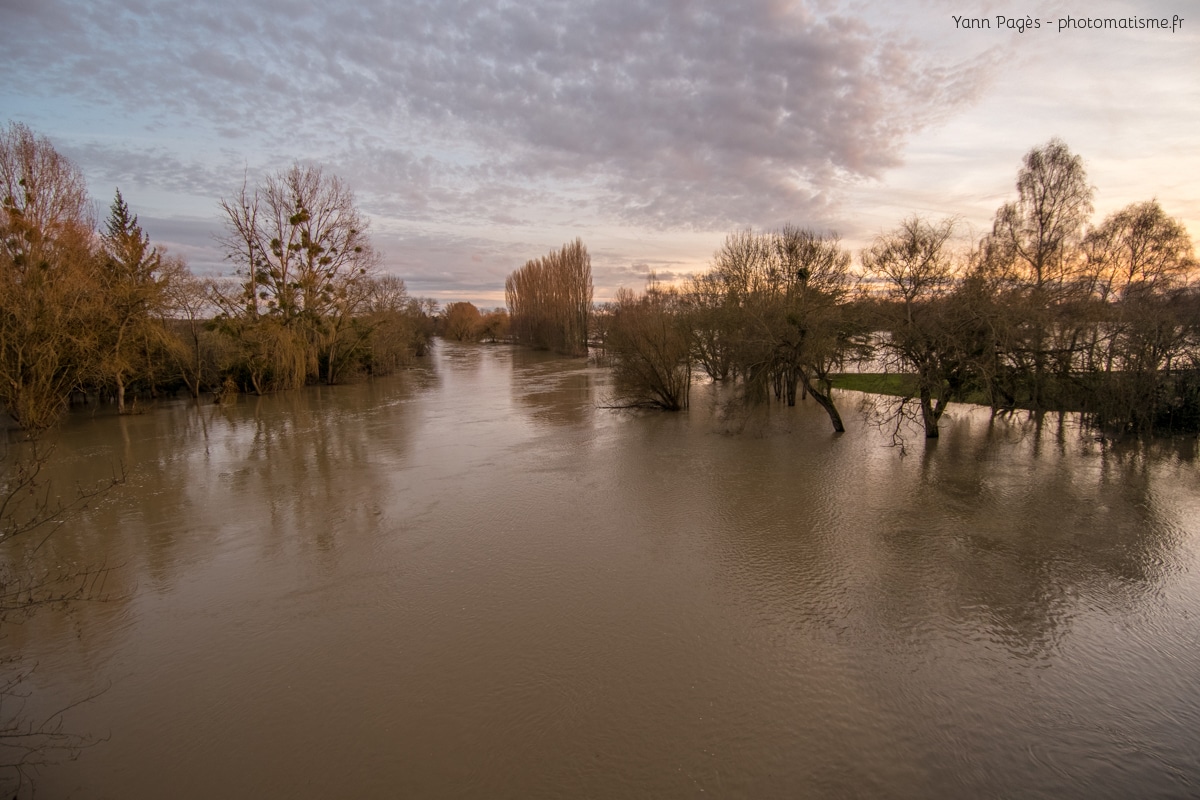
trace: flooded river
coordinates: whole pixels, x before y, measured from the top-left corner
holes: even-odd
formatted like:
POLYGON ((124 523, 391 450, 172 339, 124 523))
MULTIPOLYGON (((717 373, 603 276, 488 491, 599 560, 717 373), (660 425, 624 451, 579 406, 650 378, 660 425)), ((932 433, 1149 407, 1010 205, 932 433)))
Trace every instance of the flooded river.
POLYGON ((598 366, 510 348, 438 343, 428 364, 385 380, 212 405, 168 404, 140 416, 76 413, 60 433, 52 467, 57 486, 93 481, 124 465, 129 479, 48 541, 42 553, 56 564, 111 567, 101 598, 7 625, 0 649, 35 667, 26 713, 36 717, 93 696, 62 714, 63 729, 100 739, 75 759, 40 772, 38 796, 86 798, 364 798, 1180 797, 1200 795, 1200 473, 1194 442, 1117 447, 1051 421, 991 420, 985 411, 952 408, 939 443, 912 438, 904 454, 853 411, 854 395, 842 395, 849 433, 837 437, 812 401, 747 417, 725 412, 713 387, 697 386, 687 414, 634 414, 604 409, 609 379, 598 366))

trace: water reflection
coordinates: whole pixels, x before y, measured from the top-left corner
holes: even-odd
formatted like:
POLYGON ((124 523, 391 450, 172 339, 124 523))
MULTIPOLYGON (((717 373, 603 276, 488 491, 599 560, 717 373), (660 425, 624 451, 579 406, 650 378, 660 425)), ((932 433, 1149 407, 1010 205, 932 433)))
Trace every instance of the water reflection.
POLYGON ((200 797, 229 789, 300 796, 692 796, 700 789, 735 796, 847 796, 1016 795, 1073 796, 1169 795, 1200 783, 1200 765, 1185 745, 1200 723, 1194 620, 1200 613, 1200 504, 1193 444, 1123 446, 1079 436, 1069 419, 1002 419, 956 407, 938 443, 902 454, 862 423, 838 437, 812 402, 730 422, 719 386, 696 386, 688 414, 617 413, 602 408, 608 374, 587 362, 506 347, 438 343, 431 364, 384 381, 239 400, 228 406, 167 405, 143 416, 82 419, 63 430, 54 478, 69 485, 125 463, 130 481, 52 542, 55 560, 120 565, 113 601, 46 613, 4 643, 42 664, 47 708, 110 682, 107 694, 72 713, 71 723, 112 733, 111 742, 47 776, 51 794, 158 797, 155 775, 170 774, 177 795, 200 797), (333 776, 307 755, 318 749, 345 767, 333 776))
POLYGON ((863 496, 870 499, 869 514, 882 521, 874 540, 881 557, 887 560, 886 577, 880 581, 882 608, 900 625, 922 606, 922 598, 936 598, 946 623, 956 626, 958 636, 986 638, 1023 657, 1048 658, 1080 609, 1096 602, 1111 613, 1125 612, 1159 591, 1170 565, 1179 563, 1179 519, 1155 499, 1153 457, 1107 448, 1074 434, 1064 439, 1044 428, 1031 434, 1022 421, 996 421, 981 410, 961 413, 940 442, 928 445, 920 456, 920 468, 905 474, 890 470, 869 482, 863 496))
POLYGON ((509 350, 511 361, 510 383, 512 396, 518 405, 528 410, 537 421, 558 425, 576 425, 591 419, 596 404, 595 381, 596 367, 582 359, 567 360, 549 353, 519 349, 509 350))

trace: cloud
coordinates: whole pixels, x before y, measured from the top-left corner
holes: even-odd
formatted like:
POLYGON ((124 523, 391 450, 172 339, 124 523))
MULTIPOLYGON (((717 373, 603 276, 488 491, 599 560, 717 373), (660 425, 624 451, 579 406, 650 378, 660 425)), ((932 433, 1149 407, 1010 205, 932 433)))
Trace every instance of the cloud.
POLYGON ((225 258, 215 238, 219 228, 211 218, 170 217, 166 218, 138 214, 138 221, 155 246, 165 249, 170 255, 182 257, 193 272, 199 275, 228 274, 234 269, 225 258))
POLYGON ((679 269, 680 264, 673 262, 650 262, 642 260, 635 263, 609 266, 600 270, 603 279, 596 282, 602 286, 614 288, 623 286, 640 290, 652 275, 658 280, 664 283, 671 283, 687 277, 692 272, 679 269))
POLYGON ((71 159, 84 167, 94 190, 108 193, 114 187, 136 184, 183 195, 217 197, 229 193, 239 185, 246 167, 235 154, 227 152, 216 157, 200 158, 159 145, 142 145, 91 140, 59 148, 71 159))
MULTIPOLYGON (((972 99, 991 73, 988 59, 940 62, 898 35, 874 28, 865 19, 773 0, 598 0, 588 1, 417 0, 400 4, 376 0, 319 7, 280 0, 220 0, 194 4, 48 0, 7 16, 0 64, 10 74, 37 76, 34 91, 61 93, 122 109, 145 124, 189 128, 190 135, 265 158, 330 160, 372 202, 403 220, 477 217, 511 225, 552 212, 569 218, 573 210, 647 228, 711 230, 824 213, 848 184, 876 177, 899 162, 908 137, 972 99)), ((151 153, 150 174, 170 185, 163 153, 151 153)))

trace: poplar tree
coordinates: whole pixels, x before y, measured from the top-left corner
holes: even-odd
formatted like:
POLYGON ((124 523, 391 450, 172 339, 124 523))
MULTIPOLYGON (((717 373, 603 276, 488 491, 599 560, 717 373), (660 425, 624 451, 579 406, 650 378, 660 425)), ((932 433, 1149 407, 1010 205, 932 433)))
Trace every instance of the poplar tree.
POLYGON ((587 353, 587 335, 593 295, 590 255, 579 238, 572 243, 565 244, 560 250, 530 261, 509 275, 505 285, 506 299, 510 315, 512 333, 516 341, 540 349, 550 349, 568 355, 584 357, 587 353))

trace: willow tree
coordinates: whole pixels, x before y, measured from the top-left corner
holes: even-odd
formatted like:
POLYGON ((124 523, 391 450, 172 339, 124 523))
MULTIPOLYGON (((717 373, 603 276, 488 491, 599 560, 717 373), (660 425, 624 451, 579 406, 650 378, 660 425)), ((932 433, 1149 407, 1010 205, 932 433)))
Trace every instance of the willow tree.
POLYGON ((505 290, 512 334, 516 341, 540 349, 550 349, 567 355, 582 356, 587 354, 588 323, 593 296, 590 256, 579 238, 572 243, 566 244, 559 250, 528 262, 506 278, 505 290))
POLYGON ((714 312, 704 317, 700 339, 706 348, 718 343, 701 361, 729 360, 743 387, 743 395, 749 403, 765 402, 772 393, 794 406, 800 388, 826 411, 836 432, 845 428, 832 394, 830 378, 856 343, 847 302, 852 285, 849 254, 840 245, 839 238, 788 225, 778 232, 756 233, 749 231, 731 233, 715 255, 709 272, 693 285, 704 288, 703 298, 692 297, 689 305, 714 312))
POLYGON ((675 411, 688 408, 692 371, 692 325, 680 293, 673 288, 663 288, 652 274, 647 289, 641 296, 625 288, 619 289, 611 308, 605 347, 612 360, 616 395, 614 404, 621 407, 644 407, 675 411))
POLYGON ((54 423, 66 405, 71 391, 79 387, 95 361, 97 296, 93 226, 84 178, 78 167, 56 151, 46 138, 35 135, 26 125, 11 123, 0 130, 0 403, 23 428, 38 430, 54 423))

